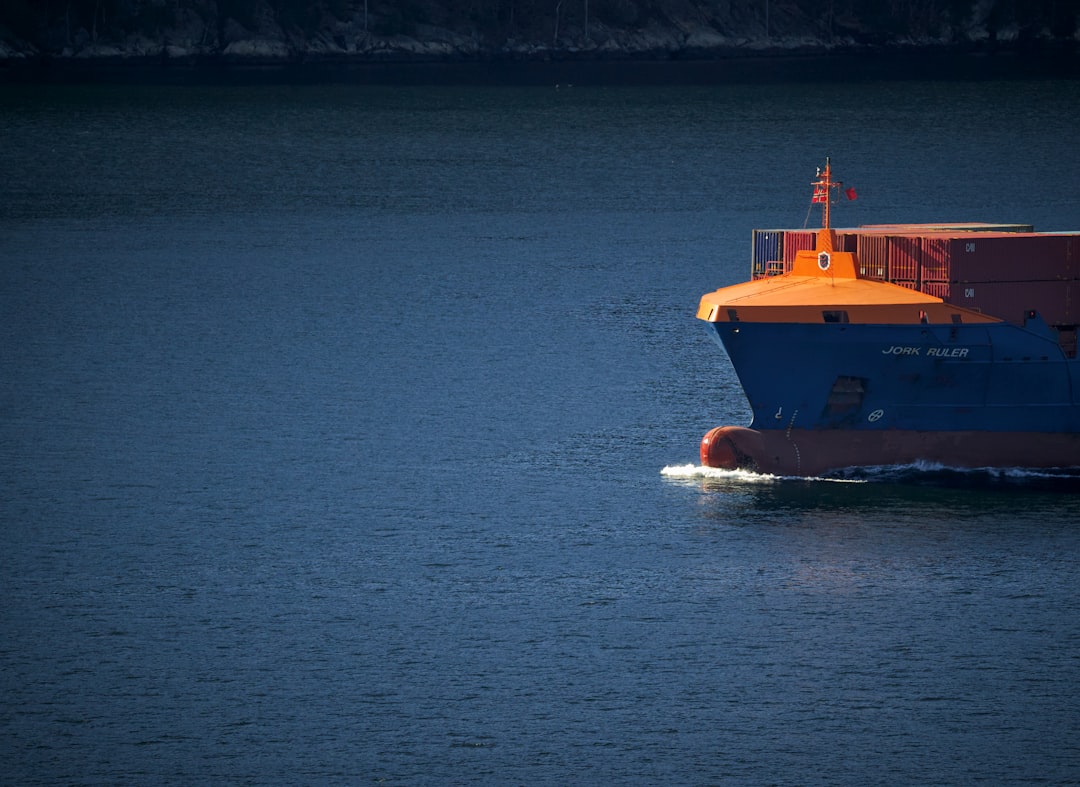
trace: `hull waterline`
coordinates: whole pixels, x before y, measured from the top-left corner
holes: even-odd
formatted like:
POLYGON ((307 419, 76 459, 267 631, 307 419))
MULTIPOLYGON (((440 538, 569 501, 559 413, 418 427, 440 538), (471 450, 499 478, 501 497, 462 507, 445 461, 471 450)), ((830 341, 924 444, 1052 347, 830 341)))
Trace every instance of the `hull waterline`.
POLYGON ((704 466, 733 470, 738 469, 780 476, 822 476, 849 468, 924 463, 964 468, 1013 467, 1048 469, 1074 467, 1080 454, 1080 435, 1042 432, 1018 432, 996 433, 981 431, 932 432, 897 430, 870 432, 851 430, 822 430, 760 431, 743 427, 717 427, 706 434, 701 443, 701 461, 704 466))

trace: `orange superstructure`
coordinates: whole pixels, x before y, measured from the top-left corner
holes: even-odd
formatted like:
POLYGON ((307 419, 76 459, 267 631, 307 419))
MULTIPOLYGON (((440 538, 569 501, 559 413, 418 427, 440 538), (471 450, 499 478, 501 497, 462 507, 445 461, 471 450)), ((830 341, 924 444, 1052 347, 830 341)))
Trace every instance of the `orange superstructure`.
POLYGON ((833 251, 835 239, 831 229, 822 228, 818 233, 816 250, 799 250, 790 273, 729 286, 702 296, 696 317, 708 322, 837 322, 905 324, 924 322, 950 323, 959 320, 966 323, 997 322, 996 318, 944 303, 942 299, 914 290, 860 275, 857 257, 853 252, 833 251))

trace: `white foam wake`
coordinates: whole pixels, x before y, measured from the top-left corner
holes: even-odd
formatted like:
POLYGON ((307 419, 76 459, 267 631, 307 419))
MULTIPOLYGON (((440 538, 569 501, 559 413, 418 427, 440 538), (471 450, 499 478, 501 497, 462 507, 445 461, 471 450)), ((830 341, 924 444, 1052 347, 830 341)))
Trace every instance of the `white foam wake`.
POLYGON ((866 479, 784 476, 757 473, 746 470, 728 470, 699 465, 688 464, 664 466, 661 471, 661 475, 671 478, 686 480, 701 479, 709 479, 751 484, 767 484, 793 480, 804 481, 817 481, 835 483, 866 483, 866 479))
POLYGON ((662 468, 661 475, 669 478, 685 480, 708 479, 751 484, 774 483, 787 480, 816 481, 835 483, 910 482, 929 482, 962 479, 991 482, 1023 484, 1027 482, 1050 481, 1080 483, 1080 468, 1048 468, 1044 469, 1015 467, 955 467, 933 462, 920 461, 910 464, 872 466, 849 468, 828 476, 782 476, 757 473, 745 470, 728 470, 692 464, 670 465, 662 468))
POLYGON ((665 466, 661 471, 661 475, 673 478, 685 479, 706 478, 725 480, 737 480, 749 483, 766 483, 778 480, 777 476, 755 473, 744 470, 728 470, 698 465, 687 464, 665 466))

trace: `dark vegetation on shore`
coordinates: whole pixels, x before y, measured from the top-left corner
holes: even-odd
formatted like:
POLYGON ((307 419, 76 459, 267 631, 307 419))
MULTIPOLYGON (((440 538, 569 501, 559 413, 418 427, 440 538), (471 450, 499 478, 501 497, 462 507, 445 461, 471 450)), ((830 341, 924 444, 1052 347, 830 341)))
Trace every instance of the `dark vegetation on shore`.
POLYGON ((1034 51, 1075 56, 1080 48, 1080 0, 5 0, 0 6, 0 61, 66 60, 92 62, 233 62, 252 63, 461 61, 491 59, 524 60, 630 58, 676 59, 741 55, 927 49, 957 51, 1034 51))

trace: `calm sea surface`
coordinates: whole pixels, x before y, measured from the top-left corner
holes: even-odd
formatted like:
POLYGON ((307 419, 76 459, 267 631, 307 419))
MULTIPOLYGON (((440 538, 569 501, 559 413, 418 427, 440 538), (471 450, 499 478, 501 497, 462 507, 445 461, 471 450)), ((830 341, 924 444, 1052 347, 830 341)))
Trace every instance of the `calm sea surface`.
POLYGON ((814 172, 827 156, 860 199, 837 206, 837 224, 925 221, 1025 222, 1044 230, 1080 230, 1080 81, 854 82, 628 86, 121 85, 0 87, 0 781, 6 784, 1039 784, 1080 782, 1080 497, 1074 485, 1036 476, 910 468, 851 482, 765 479, 695 470, 699 437, 713 425, 747 423, 749 411, 729 365, 693 317, 700 294, 747 277, 751 228, 803 225, 814 172))

